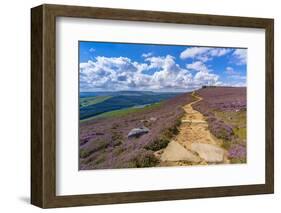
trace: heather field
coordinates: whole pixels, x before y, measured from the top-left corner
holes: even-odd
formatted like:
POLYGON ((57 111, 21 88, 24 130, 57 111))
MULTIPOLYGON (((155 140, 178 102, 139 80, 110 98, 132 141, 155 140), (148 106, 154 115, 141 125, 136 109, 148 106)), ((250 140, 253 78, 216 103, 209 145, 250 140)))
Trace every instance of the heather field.
POLYGON ((194 105, 194 109, 198 110, 205 116, 212 134, 223 142, 222 145, 228 152, 228 157, 232 163, 246 163, 246 132, 247 128, 246 123, 247 110, 246 99, 246 88, 237 88, 225 87, 219 88, 208 88, 200 90, 196 93, 204 99, 200 102, 199 102, 194 105))
POLYGON ((180 123, 180 119, 184 112, 182 108, 183 105, 192 101, 192 97, 188 94, 183 94, 162 102, 158 102, 141 108, 132 108, 124 110, 120 110, 109 112, 92 119, 80 123, 80 170, 89 169, 122 168, 149 167, 156 166, 160 161, 155 157, 154 152, 166 147, 172 137, 179 132, 177 128, 180 123), (128 133, 133 129, 147 127, 150 131, 146 134, 134 137, 128 137, 128 133))
MULTIPOLYGON (((242 163, 246 163, 246 88, 228 87, 207 87, 188 93, 176 94, 162 97, 160 101, 156 101, 155 96, 153 103, 147 104, 140 107, 132 107, 110 111, 80 121, 79 162, 80 170, 99 169, 130 168, 166 166, 208 165, 213 164, 242 163)), ((93 106, 110 100, 109 96, 104 96, 100 98, 81 98, 80 106, 93 106)))

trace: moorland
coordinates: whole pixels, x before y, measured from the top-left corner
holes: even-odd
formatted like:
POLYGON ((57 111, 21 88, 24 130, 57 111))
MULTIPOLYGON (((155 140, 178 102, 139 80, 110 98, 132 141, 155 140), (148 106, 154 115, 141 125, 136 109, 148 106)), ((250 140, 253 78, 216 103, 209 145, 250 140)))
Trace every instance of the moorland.
POLYGON ((142 91, 97 92, 89 93, 80 93, 79 153, 79 170, 100 169, 129 168, 168 166, 212 165, 216 164, 245 163, 247 158, 246 145, 246 114, 247 110, 246 101, 246 87, 203 87, 195 91, 183 93, 170 93, 142 91))

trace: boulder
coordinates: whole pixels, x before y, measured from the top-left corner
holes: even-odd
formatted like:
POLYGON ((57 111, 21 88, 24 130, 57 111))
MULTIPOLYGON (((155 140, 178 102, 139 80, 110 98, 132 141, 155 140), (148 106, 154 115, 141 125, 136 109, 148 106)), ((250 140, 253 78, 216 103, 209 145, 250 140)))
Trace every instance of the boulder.
POLYGON ((142 128, 135 128, 131 130, 128 134, 128 138, 133 137, 138 137, 144 134, 146 134, 150 131, 149 129, 145 127, 140 127, 142 128))

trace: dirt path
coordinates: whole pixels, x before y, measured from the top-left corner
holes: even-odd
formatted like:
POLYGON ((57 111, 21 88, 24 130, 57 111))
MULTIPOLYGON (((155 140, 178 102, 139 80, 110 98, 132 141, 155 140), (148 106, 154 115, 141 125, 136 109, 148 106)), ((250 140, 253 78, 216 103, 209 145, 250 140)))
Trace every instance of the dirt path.
POLYGON ((198 96, 193 93, 192 95, 196 100, 188 104, 183 107, 185 113, 182 119, 182 122, 179 128, 180 131, 178 135, 170 142, 166 148, 155 152, 155 155, 158 156, 161 161, 159 166, 184 165, 199 165, 228 163, 227 154, 226 150, 220 147, 221 141, 214 137, 210 132, 208 128, 208 124, 204 116, 200 112, 193 109, 192 105, 202 100, 202 98, 198 96))

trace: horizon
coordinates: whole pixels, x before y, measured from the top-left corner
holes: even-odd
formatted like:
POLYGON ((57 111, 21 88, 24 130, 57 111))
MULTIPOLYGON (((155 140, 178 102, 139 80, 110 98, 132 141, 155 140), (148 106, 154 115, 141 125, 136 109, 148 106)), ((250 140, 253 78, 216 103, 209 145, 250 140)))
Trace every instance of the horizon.
POLYGON ((242 48, 212 47, 208 47, 169 45, 137 44, 98 42, 79 41, 79 76, 80 82, 79 87, 81 92, 117 91, 139 91, 174 92, 186 92, 193 91, 200 88, 204 85, 211 86, 246 87, 247 71, 247 49, 242 48))
MULTIPOLYGON (((114 90, 98 91, 79 91, 79 93, 86 93, 103 92, 112 92, 110 93, 117 92, 144 92, 161 93, 181 93, 190 92, 202 89, 204 89, 205 88, 201 87, 200 88, 189 91, 161 91, 153 90, 155 91, 151 90, 116 90, 112 91, 114 90)), ((245 86, 215 86, 214 86, 211 85, 206 87, 210 88, 248 88, 245 86)))

